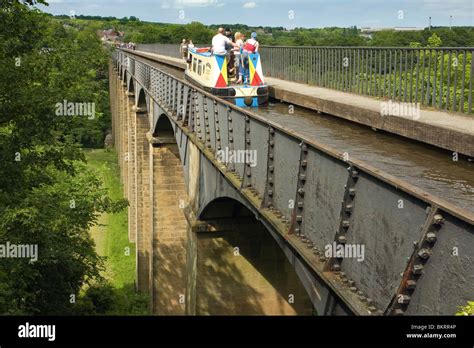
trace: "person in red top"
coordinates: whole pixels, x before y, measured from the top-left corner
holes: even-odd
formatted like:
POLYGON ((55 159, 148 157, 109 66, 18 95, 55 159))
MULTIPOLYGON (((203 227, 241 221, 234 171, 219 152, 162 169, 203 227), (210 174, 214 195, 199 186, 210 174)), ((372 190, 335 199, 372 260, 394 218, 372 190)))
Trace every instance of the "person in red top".
POLYGON ((251 34, 251 38, 246 41, 244 45, 243 50, 248 52, 250 53, 254 53, 258 52, 259 46, 259 42, 255 39, 257 38, 257 34, 256 32, 252 32, 251 34))
POLYGON ((251 38, 246 41, 243 47, 242 54, 244 69, 244 73, 245 83, 248 83, 249 75, 249 60, 248 62, 249 55, 258 52, 259 47, 259 43, 256 39, 257 35, 256 31, 251 33, 251 38))

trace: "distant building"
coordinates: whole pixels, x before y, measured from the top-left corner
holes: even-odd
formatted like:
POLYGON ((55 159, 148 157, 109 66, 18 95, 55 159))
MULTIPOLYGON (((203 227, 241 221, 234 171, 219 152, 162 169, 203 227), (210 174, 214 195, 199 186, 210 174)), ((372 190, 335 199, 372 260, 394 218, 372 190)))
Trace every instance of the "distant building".
POLYGON ((364 37, 372 38, 372 34, 376 32, 385 31, 423 31, 424 29, 425 28, 415 27, 383 27, 379 28, 365 27, 361 27, 361 33, 360 35, 364 37))
POLYGON ((121 41, 124 35, 124 32, 116 31, 115 31, 112 29, 108 29, 100 32, 99 35, 101 36, 101 40, 105 42, 112 42, 121 41))

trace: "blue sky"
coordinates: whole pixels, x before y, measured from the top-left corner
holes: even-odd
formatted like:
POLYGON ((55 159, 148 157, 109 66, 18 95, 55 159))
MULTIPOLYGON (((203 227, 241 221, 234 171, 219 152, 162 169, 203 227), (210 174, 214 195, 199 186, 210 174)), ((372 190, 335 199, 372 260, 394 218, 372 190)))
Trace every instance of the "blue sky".
POLYGON ((75 14, 123 17, 135 16, 145 21, 175 23, 185 23, 197 21, 207 24, 230 23, 240 23, 249 25, 282 26, 287 28, 302 27, 324 27, 333 26, 346 27, 354 25, 361 27, 382 27, 409 26, 424 27, 428 25, 428 17, 432 16, 432 26, 449 26, 449 16, 453 15, 453 25, 474 26, 474 0, 231 0, 49 0, 49 7, 39 7, 47 12, 55 14, 75 14))

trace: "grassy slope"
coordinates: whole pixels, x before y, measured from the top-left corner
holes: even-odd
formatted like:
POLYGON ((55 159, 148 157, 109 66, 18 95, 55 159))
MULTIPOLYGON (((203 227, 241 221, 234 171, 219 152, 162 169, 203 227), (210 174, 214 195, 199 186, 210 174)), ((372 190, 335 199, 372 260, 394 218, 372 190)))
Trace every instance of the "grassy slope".
MULTIPOLYGON (((103 214, 100 219, 100 224, 91 230, 92 235, 96 243, 97 252, 102 256, 106 256, 107 260, 106 264, 107 268, 106 277, 115 287, 120 288, 127 284, 133 284, 135 279, 135 245, 128 242, 128 230, 127 211, 125 210, 116 214, 103 214), (130 248, 130 255, 126 257, 125 252, 126 247, 130 248)), ((116 153, 112 150, 108 151, 101 149, 85 151, 89 167, 96 171, 103 181, 105 186, 108 190, 110 198, 115 199, 119 199, 123 197, 122 190, 122 186, 119 180, 119 170, 116 158, 116 153)))

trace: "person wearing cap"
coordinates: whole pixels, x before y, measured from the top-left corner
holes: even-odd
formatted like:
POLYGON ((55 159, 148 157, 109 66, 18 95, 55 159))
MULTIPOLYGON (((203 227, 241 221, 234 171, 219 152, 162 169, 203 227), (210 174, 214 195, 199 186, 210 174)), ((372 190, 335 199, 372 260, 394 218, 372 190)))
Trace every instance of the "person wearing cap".
POLYGON ((252 32, 251 34, 251 38, 246 41, 244 45, 243 50, 249 53, 254 53, 258 52, 259 46, 259 42, 255 39, 257 39, 257 34, 256 32, 252 32))
POLYGON ((258 52, 259 46, 259 44, 257 40, 257 35, 256 31, 251 33, 251 38, 247 40, 243 46, 242 54, 243 68, 244 83, 248 83, 249 75, 249 56, 250 54, 258 52))

